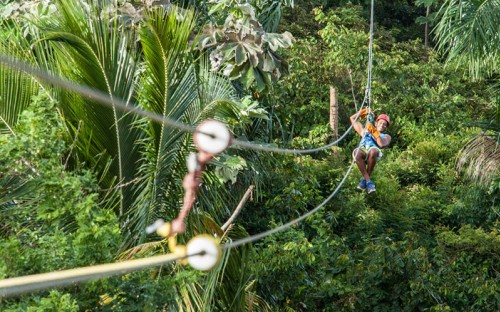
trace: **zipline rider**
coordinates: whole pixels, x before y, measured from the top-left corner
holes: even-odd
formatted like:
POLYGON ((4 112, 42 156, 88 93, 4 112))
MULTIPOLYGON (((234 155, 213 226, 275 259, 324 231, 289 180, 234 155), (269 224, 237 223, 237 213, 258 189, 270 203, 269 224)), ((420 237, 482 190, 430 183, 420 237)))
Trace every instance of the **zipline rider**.
POLYGON ((359 148, 354 149, 353 156, 360 171, 363 177, 357 187, 358 189, 362 191, 366 189, 368 194, 377 190, 374 183, 370 177, 378 160, 383 156, 381 149, 389 145, 391 141, 391 136, 382 132, 386 130, 390 123, 389 117, 385 114, 380 114, 375 120, 375 126, 372 124, 374 117, 372 113, 368 109, 364 109, 359 112, 359 116, 358 120, 368 116, 368 119, 365 130, 360 121, 355 121, 358 114, 351 115, 350 120, 355 130, 362 138, 359 148))

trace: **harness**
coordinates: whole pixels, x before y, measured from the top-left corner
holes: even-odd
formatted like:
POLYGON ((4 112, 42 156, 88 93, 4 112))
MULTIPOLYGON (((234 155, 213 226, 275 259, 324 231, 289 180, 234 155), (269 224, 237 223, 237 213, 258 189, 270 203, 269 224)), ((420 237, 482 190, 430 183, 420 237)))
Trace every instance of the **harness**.
MULTIPOLYGON (((365 131, 365 133, 360 143, 359 148, 361 150, 365 152, 365 162, 368 158, 368 153, 370 149, 374 148, 378 150, 378 157, 376 158, 380 159, 383 155, 382 150, 381 152, 381 147, 377 144, 375 139, 371 133, 367 131, 365 131)), ((356 160, 356 150, 354 150, 352 154, 354 160, 355 158, 356 160)), ((380 137, 383 138, 387 135, 382 133, 381 132, 380 137)))
MULTIPOLYGON (((375 147, 380 150, 382 148, 377 144, 376 140, 370 132, 366 131, 361 141, 360 146, 360 147, 364 148, 368 151, 370 148, 375 147)), ((380 135, 381 138, 383 138, 387 135, 382 133, 380 135)))

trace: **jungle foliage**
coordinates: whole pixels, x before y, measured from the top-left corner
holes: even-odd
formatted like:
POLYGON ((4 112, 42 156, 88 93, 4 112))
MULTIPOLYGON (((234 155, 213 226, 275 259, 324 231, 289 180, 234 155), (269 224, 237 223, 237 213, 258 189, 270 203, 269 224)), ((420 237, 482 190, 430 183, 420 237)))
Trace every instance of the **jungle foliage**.
MULTIPOLYGON (((378 191, 370 195, 356 191, 360 175, 355 167, 338 194, 315 214, 285 230, 251 244, 225 251, 221 263, 210 272, 199 272, 177 263, 66 287, 0 299, 1 311, 435 311, 492 311, 500 309, 499 155, 498 44, 487 14, 498 15, 499 1, 376 1, 371 108, 392 118, 388 132, 394 139, 372 174, 378 191), (456 20, 457 5, 466 6, 467 18, 479 16, 487 32, 475 43, 486 48, 465 53, 462 38, 468 19, 456 20), (436 25, 428 48, 424 44, 424 24, 436 25)), ((329 88, 336 87, 339 105, 339 134, 349 129, 349 118, 361 105, 365 93, 369 30, 369 1, 220 0, 216 1, 46 1, 7 2, 0 10, 0 52, 74 82, 93 87, 111 99, 193 125, 211 117, 225 122, 236 138, 270 146, 309 148, 325 145, 333 140, 329 120, 329 88)), ((182 179, 186 171, 185 157, 195 149, 190 134, 120 110, 118 106, 105 106, 11 67, 0 64, 0 251, 0 279, 168 253, 167 242, 144 231, 156 218, 173 219, 178 212, 183 198, 182 179)), ((226 243, 271 229, 293 220, 321 204, 338 186, 351 164, 351 153, 360 138, 351 132, 337 146, 309 155, 281 154, 231 147, 208 165, 196 206, 187 220, 187 232, 177 238, 181 244, 200 232, 218 236, 226 243), (250 184, 256 185, 256 192, 227 232, 221 228, 250 184)))

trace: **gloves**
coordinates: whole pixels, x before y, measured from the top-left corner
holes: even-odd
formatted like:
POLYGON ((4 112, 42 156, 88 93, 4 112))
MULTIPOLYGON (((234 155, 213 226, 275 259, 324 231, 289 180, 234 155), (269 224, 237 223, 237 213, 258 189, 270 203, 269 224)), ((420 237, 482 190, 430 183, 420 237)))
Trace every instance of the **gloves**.
POLYGON ((372 134, 375 139, 378 139, 380 136, 380 132, 374 127, 372 123, 368 122, 366 126, 366 129, 372 134))
POLYGON ((368 113, 368 110, 365 108, 363 109, 359 112, 359 117, 360 119, 365 117, 368 113))
POLYGON ((375 117, 374 115, 369 108, 363 108, 359 113, 359 117, 360 119, 366 117, 364 116, 368 116, 367 119, 368 122, 373 123, 375 117))

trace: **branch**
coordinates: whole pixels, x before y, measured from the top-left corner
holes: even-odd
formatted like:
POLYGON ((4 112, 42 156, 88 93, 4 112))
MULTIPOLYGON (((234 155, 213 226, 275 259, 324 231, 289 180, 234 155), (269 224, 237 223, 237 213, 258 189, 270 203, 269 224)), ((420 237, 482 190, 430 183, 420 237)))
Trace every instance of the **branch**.
POLYGON ((231 216, 221 228, 224 232, 234 220, 240 212, 242 209, 244 205, 252 193, 252 192, 255 187, 254 185, 250 185, 240 202, 231 216))
POLYGON ((347 69, 347 73, 348 72, 350 78, 351 88, 353 98, 355 106, 356 111, 358 111, 357 107, 357 103, 354 90, 353 78, 352 77, 351 71, 348 67, 347 69))

